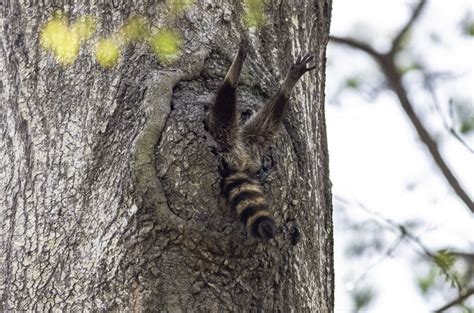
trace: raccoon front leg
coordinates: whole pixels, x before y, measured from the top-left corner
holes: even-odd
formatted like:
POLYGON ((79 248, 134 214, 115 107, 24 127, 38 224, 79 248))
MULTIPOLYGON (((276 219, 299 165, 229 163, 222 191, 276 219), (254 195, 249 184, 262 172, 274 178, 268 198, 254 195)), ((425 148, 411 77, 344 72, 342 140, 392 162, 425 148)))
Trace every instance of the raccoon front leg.
POLYGON ((316 68, 316 65, 308 67, 308 63, 314 59, 313 55, 307 54, 303 56, 299 55, 295 63, 291 66, 285 79, 278 91, 260 110, 251 117, 243 127, 242 132, 242 138, 246 145, 252 148, 253 151, 257 151, 261 153, 267 147, 278 132, 288 105, 288 101, 292 91, 297 81, 301 78, 303 74, 316 68))
POLYGON ((236 143, 238 139, 238 116, 236 104, 236 90, 243 64, 246 58, 248 49, 248 39, 246 35, 242 35, 238 51, 225 77, 223 82, 218 91, 215 101, 208 118, 208 128, 211 133, 223 150, 230 150, 236 143))

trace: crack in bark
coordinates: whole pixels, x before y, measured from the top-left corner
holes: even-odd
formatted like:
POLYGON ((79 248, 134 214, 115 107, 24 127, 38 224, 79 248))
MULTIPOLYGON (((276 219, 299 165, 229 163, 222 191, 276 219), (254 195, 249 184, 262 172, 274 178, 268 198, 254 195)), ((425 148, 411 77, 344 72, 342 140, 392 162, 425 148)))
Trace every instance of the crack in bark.
POLYGON ((164 192, 162 184, 159 180, 155 165, 155 148, 159 142, 167 120, 171 111, 171 101, 174 87, 182 80, 188 80, 198 76, 202 70, 205 59, 209 53, 207 50, 203 49, 194 54, 188 61, 188 65, 184 70, 162 71, 155 73, 147 81, 147 89, 144 100, 144 104, 147 112, 146 121, 143 129, 137 140, 132 167, 138 194, 143 198, 144 205, 155 209, 156 217, 159 224, 181 229, 181 226, 185 222, 172 213, 171 209, 167 203, 167 198, 164 192))

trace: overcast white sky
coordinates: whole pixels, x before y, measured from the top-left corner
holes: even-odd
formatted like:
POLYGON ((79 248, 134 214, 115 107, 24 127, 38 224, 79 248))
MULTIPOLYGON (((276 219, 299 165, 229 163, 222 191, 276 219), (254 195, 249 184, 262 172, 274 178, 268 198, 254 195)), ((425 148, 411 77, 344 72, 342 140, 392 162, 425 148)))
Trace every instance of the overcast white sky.
MULTIPOLYGON (((361 52, 331 44, 328 51, 327 88, 327 117, 331 175, 334 195, 363 205, 397 222, 419 219, 423 221, 419 234, 422 241, 433 250, 448 247, 469 251, 474 251, 474 218, 465 206, 452 192, 418 139, 414 130, 392 93, 388 91, 382 92, 371 102, 354 91, 340 91, 345 80, 355 74, 360 76, 365 89, 376 87, 382 78, 374 64, 361 52)), ((445 1, 441 0, 430 0, 415 27, 410 44, 410 53, 405 59, 412 59, 422 63, 434 71, 448 71, 456 75, 456 79, 440 84, 436 89, 444 111, 450 98, 467 102, 473 115, 474 65, 474 40, 462 36, 459 24, 469 11, 473 12, 472 2, 468 0, 445 1), (433 35, 439 37, 440 43, 436 43, 433 35)), ((405 22, 415 1, 395 0, 386 1, 374 0, 333 0, 331 33, 340 36, 352 36, 369 42, 382 51, 388 48, 389 40, 405 22)), ((428 301, 422 297, 416 284, 416 264, 413 249, 398 249, 396 258, 387 258, 368 273, 367 280, 377 292, 377 298, 365 312, 428 312, 448 302, 454 295, 449 294, 428 301)), ((439 141, 442 153, 466 190, 474 197, 474 155, 445 131, 439 114, 433 108, 433 104, 427 94, 423 92, 420 77, 416 73, 407 77, 405 81, 416 104, 416 110, 439 141)), ((351 260, 344 256, 347 244, 354 240, 353 235, 341 226, 341 215, 353 221, 369 219, 370 215, 355 206, 349 206, 342 211, 335 198, 336 258, 336 312, 350 312, 352 307, 349 292, 353 283, 369 266, 377 261, 378 256, 360 261, 351 260)), ((474 137, 472 133, 466 140, 474 149, 474 137)))

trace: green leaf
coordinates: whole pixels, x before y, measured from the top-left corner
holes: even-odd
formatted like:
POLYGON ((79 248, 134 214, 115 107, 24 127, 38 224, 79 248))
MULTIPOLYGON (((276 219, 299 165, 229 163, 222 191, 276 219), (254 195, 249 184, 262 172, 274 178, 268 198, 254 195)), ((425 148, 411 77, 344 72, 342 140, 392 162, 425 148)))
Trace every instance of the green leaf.
POLYGON ((161 62, 169 63, 176 60, 178 58, 181 51, 182 43, 182 37, 180 33, 170 28, 163 28, 157 30, 150 40, 150 45, 154 53, 159 57, 161 62))
POLYGON ((98 40, 96 45, 94 54, 95 54, 96 59, 101 66, 105 68, 111 68, 117 65, 120 52, 120 47, 118 43, 114 39, 110 38, 102 38, 98 40))
POLYGON ((441 269, 445 271, 449 271, 455 263, 456 259, 454 255, 446 249, 443 249, 438 251, 436 255, 434 255, 433 260, 441 269))
POLYGON ((119 31, 119 35, 122 40, 127 43, 132 42, 136 42, 144 40, 148 36, 148 32, 149 26, 147 21, 144 17, 136 15, 130 18, 126 21, 119 31))
POLYGON ((45 50, 50 51, 54 54, 58 62, 64 65, 72 64, 78 56, 81 42, 80 34, 76 31, 71 31, 69 26, 67 17, 63 13, 58 11, 54 15, 54 17, 47 22, 42 28, 40 38, 41 45, 45 50))
POLYGON ((460 28, 461 26, 462 33, 466 36, 474 36, 474 20, 473 16, 472 11, 467 11, 463 18, 461 20, 459 24, 460 28))
POLYGON ((90 39, 94 32, 95 32, 97 23, 95 19, 96 18, 94 18, 90 16, 84 16, 82 17, 81 17, 73 24, 71 28, 72 32, 76 32, 79 37, 80 40, 82 41, 90 39))
POLYGON ((474 131, 474 116, 470 117, 472 118, 468 118, 462 121, 460 127, 459 131, 464 134, 466 134, 472 131, 474 131))
POLYGON ((468 21, 464 22, 462 28, 463 26, 463 33, 467 36, 474 36, 474 21, 468 21))
POLYGON ((347 79, 345 83, 345 86, 351 89, 358 89, 360 86, 360 80, 356 77, 351 77, 347 79))
POLYGON ((474 22, 471 22, 468 27, 467 34, 469 34, 469 36, 474 36, 474 22))
POLYGON ((431 269, 427 275, 423 277, 419 277, 417 282, 422 294, 426 295, 429 291, 434 285, 436 278, 438 274, 435 268, 431 268, 431 269))
POLYGON ((352 296, 352 300, 354 305, 355 311, 359 311, 364 308, 368 306, 369 303, 373 300, 375 296, 375 292, 369 287, 364 287, 366 288, 361 288, 353 291, 352 296))
POLYGON ((446 282, 450 283, 452 287, 458 289, 459 292, 462 288, 459 275, 453 267, 456 261, 455 255, 446 249, 438 250, 437 254, 432 257, 432 259, 439 268, 444 277, 446 282))
POLYGON ((422 67, 421 65, 417 63, 414 63, 404 67, 401 67, 398 69, 401 74, 405 74, 411 71, 420 70, 422 69, 422 67))

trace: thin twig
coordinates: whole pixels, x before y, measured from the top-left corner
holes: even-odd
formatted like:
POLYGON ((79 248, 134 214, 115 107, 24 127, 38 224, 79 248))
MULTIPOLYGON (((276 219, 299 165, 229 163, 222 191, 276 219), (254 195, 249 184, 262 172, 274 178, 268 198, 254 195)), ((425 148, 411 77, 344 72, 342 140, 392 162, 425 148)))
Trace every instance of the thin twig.
POLYGON ((348 38, 331 36, 330 38, 335 42, 347 45, 364 51, 376 59, 385 75, 389 83, 391 88, 397 96, 402 107, 415 128, 419 137, 428 149, 434 161, 455 193, 466 205, 473 214, 474 212, 474 203, 468 194, 461 185, 442 156, 438 148, 437 144, 416 114, 412 104, 408 97, 407 91, 403 85, 402 80, 402 75, 395 65, 395 58, 393 54, 381 54, 368 45, 364 43, 348 38))
POLYGON ((403 39, 410 29, 414 23, 418 18, 424 7, 427 2, 426 0, 420 0, 416 7, 415 8, 412 12, 412 14, 410 18, 404 26, 396 36, 392 42, 392 47, 390 53, 394 54, 399 51, 401 47, 401 43, 403 39))
POLYGON ((449 308, 453 307, 454 306, 462 304, 464 301, 474 294, 474 288, 471 288, 464 291, 465 292, 460 292, 459 296, 455 299, 438 309, 433 312, 439 313, 437 312, 443 312, 449 308))
POLYGON ((421 241, 418 237, 412 234, 404 225, 397 223, 377 212, 369 209, 365 205, 358 201, 354 201, 352 202, 338 195, 334 195, 334 199, 335 199, 344 203, 347 205, 355 205, 370 215, 378 218, 391 227, 390 229, 397 234, 404 239, 409 239, 412 243, 416 245, 422 253, 420 254, 430 260, 435 256, 435 253, 431 252, 421 241))
MULTIPOLYGON (((425 259, 430 262, 434 263, 442 272, 445 276, 450 278, 454 284, 457 290, 461 293, 464 289, 458 279, 450 270, 438 265, 438 263, 436 259, 437 253, 432 251, 423 243, 419 237, 415 235, 411 232, 403 225, 395 222, 385 217, 379 213, 375 211, 371 210, 361 203, 357 201, 352 202, 338 195, 334 195, 334 199, 338 200, 346 205, 350 205, 355 206, 364 211, 370 215, 376 217, 382 221, 389 226, 391 231, 399 235, 400 242, 406 239, 414 246, 417 247, 417 252, 425 259)), ((374 219, 375 223, 378 221, 374 219)), ((394 246, 397 247, 398 245, 394 246)))
POLYGON ((416 114, 413 105, 409 99, 407 91, 402 82, 402 74, 396 69, 395 61, 393 56, 387 56, 383 61, 379 63, 389 82, 392 89, 396 94, 402 107, 415 128, 421 140, 428 149, 434 161, 454 191, 458 196, 466 205, 473 214, 474 212, 474 204, 470 197, 461 185, 442 156, 440 152, 437 144, 416 114))
POLYGON ((380 258, 367 267, 363 273, 359 275, 359 277, 352 282, 353 288, 357 287, 358 284, 366 277, 368 273, 381 263, 388 257, 393 255, 393 253, 400 245, 403 241, 404 237, 403 236, 399 236, 393 242, 390 246, 383 254, 380 258))
POLYGON ((460 258, 462 258, 464 259, 472 265, 470 266, 474 266, 474 253, 465 252, 461 251, 451 251, 451 254, 460 258))
POLYGON ((451 120, 451 124, 450 126, 443 114, 440 106, 439 101, 430 78, 425 72, 423 72, 425 83, 425 85, 431 96, 435 109, 439 114, 445 129, 466 148, 472 153, 474 153, 474 149, 469 146, 462 137, 458 134, 454 128, 455 122, 452 101, 449 105, 449 111, 451 120))
POLYGON ((338 43, 347 45, 351 47, 360 49, 372 56, 378 59, 379 58, 381 57, 381 53, 377 51, 372 47, 369 45, 365 43, 352 38, 338 37, 339 36, 330 35, 329 37, 331 41, 338 43))

